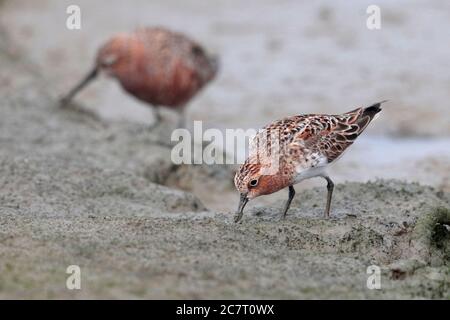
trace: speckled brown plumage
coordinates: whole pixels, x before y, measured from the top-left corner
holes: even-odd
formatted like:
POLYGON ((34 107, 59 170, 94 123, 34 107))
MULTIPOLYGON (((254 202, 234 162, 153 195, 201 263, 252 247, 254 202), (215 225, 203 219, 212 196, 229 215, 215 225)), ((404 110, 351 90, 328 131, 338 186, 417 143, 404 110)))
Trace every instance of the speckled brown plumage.
MULTIPOLYGON (((315 114, 294 116, 276 121, 263 128, 253 139, 253 147, 248 158, 235 175, 235 185, 241 195, 245 195, 245 202, 256 197, 272 193, 289 186, 290 194, 296 194, 292 186, 302 180, 318 176, 324 177, 327 181, 332 193, 332 182, 326 173, 327 166, 341 156, 344 152, 364 130, 373 119, 377 113, 381 111, 381 102, 366 108, 359 108, 340 115, 327 115, 315 114)), ((328 215, 330 203, 327 201, 326 215, 328 215)), ((240 211, 239 219, 243 215, 240 211)))

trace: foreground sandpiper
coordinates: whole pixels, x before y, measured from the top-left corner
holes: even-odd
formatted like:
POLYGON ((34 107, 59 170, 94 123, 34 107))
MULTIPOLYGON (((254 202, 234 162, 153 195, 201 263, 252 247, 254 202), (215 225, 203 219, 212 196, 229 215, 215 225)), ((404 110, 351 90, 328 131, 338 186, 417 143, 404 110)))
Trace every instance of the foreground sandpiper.
POLYGON ((122 33, 114 36, 99 49, 94 67, 69 93, 60 100, 60 106, 66 106, 72 98, 102 71, 114 78, 118 79, 121 85, 126 91, 140 100, 152 105, 155 112, 156 121, 161 120, 157 107, 168 107, 180 113, 180 126, 184 125, 184 117, 183 112, 186 105, 204 86, 214 78, 218 70, 218 58, 208 54, 198 43, 182 34, 159 27, 149 27, 139 29, 131 33, 122 33))
POLYGON ((329 217, 332 196, 334 184, 326 172, 327 167, 333 162, 337 160, 364 130, 381 110, 382 101, 365 108, 359 108, 340 115, 328 115, 316 114, 292 116, 272 123, 262 129, 253 140, 253 144, 258 146, 250 151, 249 156, 237 172, 234 179, 235 185, 240 194, 240 201, 235 219, 237 223, 242 217, 244 208, 248 201, 262 195, 270 194, 285 188, 289 189, 289 196, 282 212, 284 218, 295 195, 294 185, 306 179, 314 177, 323 177, 327 182, 327 199, 325 211, 325 217, 329 217))

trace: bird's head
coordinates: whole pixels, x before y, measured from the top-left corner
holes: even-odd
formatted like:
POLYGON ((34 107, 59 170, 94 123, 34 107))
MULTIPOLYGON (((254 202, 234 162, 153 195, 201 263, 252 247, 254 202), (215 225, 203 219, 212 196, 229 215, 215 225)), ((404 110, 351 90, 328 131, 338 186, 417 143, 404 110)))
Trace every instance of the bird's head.
POLYGON ((244 208, 248 201, 262 195, 268 195, 284 188, 290 184, 290 178, 286 175, 280 172, 273 173, 269 170, 260 164, 253 164, 246 162, 240 167, 235 176, 234 181, 236 188, 240 194, 240 200, 237 213, 236 222, 239 221, 242 216, 244 208))
POLYGON ((220 64, 219 56, 214 54, 208 53, 206 51, 202 46, 196 43, 192 43, 190 48, 191 56, 201 76, 202 82, 205 84, 215 78, 219 70, 220 64))

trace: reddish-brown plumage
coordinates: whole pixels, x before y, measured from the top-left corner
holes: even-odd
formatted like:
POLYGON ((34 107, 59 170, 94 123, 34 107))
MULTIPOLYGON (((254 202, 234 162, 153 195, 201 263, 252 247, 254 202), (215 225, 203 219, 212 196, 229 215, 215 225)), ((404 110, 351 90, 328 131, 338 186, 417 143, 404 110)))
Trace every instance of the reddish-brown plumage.
POLYGON ((95 68, 84 80, 63 99, 62 103, 67 103, 90 79, 94 78, 98 71, 102 71, 117 79, 126 91, 139 99, 154 106, 162 106, 177 109, 181 109, 210 81, 215 77, 218 69, 218 63, 217 58, 208 55, 198 43, 179 33, 160 28, 148 28, 139 29, 132 33, 122 33, 113 37, 100 48, 97 55, 95 68))
POLYGON ((237 189, 241 195, 236 222, 241 219, 244 206, 250 200, 262 195, 270 194, 289 187, 289 197, 283 211, 283 216, 285 215, 295 194, 294 185, 306 179, 319 176, 326 179, 328 192, 325 216, 329 216, 331 200, 334 185, 326 172, 326 167, 340 157, 343 153, 356 139, 381 110, 382 101, 365 108, 359 108, 340 115, 332 115, 314 114, 293 116, 276 121, 263 128, 255 137, 252 144, 257 147, 250 151, 250 155, 237 172, 234 181, 237 189), (273 151, 268 153, 263 152, 266 150, 273 151))

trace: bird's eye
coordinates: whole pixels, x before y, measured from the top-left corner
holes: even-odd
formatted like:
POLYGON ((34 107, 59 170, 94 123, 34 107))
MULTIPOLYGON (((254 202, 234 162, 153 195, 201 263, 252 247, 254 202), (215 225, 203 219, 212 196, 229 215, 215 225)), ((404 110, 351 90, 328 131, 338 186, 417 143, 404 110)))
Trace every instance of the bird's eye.
POLYGON ((250 181, 250 186, 254 187, 258 184, 258 180, 256 179, 254 179, 250 181))
POLYGON ((192 53, 197 56, 203 55, 204 54, 203 50, 200 46, 196 45, 195 44, 192 48, 192 53))

